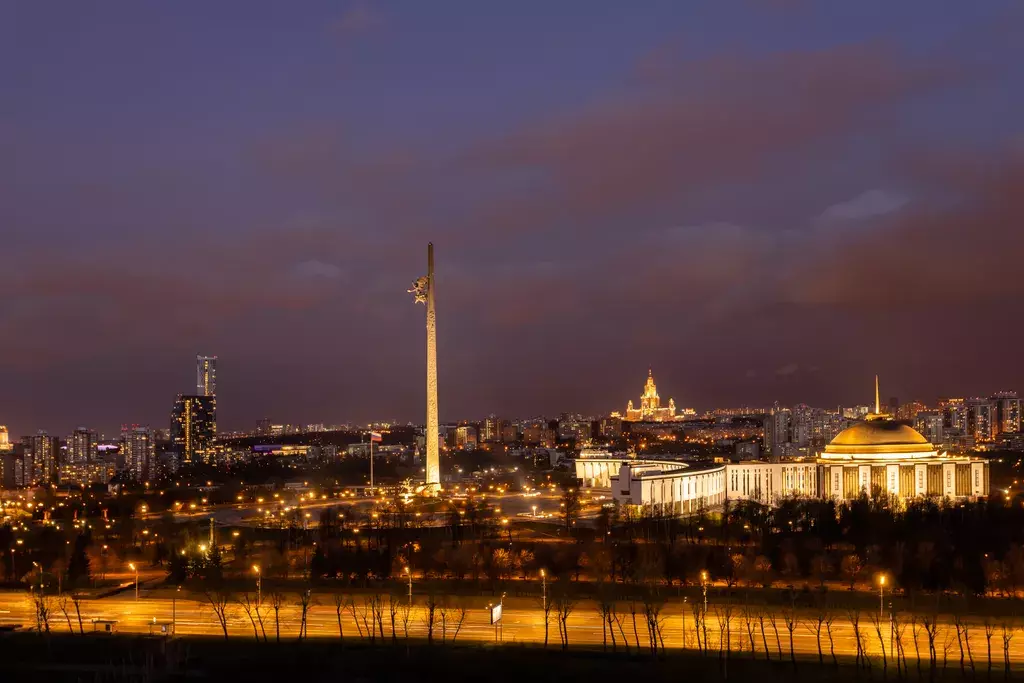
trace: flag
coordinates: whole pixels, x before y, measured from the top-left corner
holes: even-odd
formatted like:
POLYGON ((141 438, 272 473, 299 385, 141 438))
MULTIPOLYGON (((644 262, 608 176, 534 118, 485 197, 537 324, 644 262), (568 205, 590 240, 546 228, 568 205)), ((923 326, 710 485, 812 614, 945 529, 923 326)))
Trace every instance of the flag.
POLYGON ((370 432, 370 442, 374 442, 378 443, 382 442, 382 435, 377 432, 370 432))

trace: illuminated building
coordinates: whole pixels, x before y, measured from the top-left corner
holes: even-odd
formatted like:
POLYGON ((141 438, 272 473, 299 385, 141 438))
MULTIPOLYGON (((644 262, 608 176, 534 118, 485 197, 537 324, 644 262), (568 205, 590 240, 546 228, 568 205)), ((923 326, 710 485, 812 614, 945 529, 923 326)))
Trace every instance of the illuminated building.
POLYGON ((942 412, 938 410, 919 410, 914 417, 914 429, 919 432, 932 444, 942 444, 944 439, 944 421, 942 412))
POLYGON ((993 441, 997 435, 999 426, 998 419, 997 405, 996 401, 983 398, 975 398, 967 400, 968 420, 968 428, 967 433, 973 435, 976 443, 985 443, 993 441))
POLYGON ((49 436, 46 431, 40 430, 35 436, 24 437, 22 441, 24 446, 24 463, 26 484, 50 482, 56 478, 58 469, 59 439, 49 436))
POLYGON ((955 499, 974 498, 989 495, 989 468, 986 460, 940 455, 936 447, 917 431, 880 412, 876 379, 876 394, 875 411, 864 421, 847 428, 833 439, 820 456, 823 495, 842 500, 876 492, 886 493, 901 499, 932 496, 955 499))
POLYGON ((513 443, 519 440, 520 437, 518 424, 510 423, 502 427, 501 436, 501 441, 505 443, 513 443))
POLYGON ((13 444, 10 443, 8 430, 6 426, 0 424, 0 453, 3 453, 13 451, 13 444))
POLYGON ((476 427, 469 425, 458 426, 455 432, 455 447, 460 450, 476 450, 478 443, 478 435, 476 427))
POLYGON ((995 402, 997 409, 997 431, 999 434, 1008 433, 1016 433, 1021 431, 1021 403, 1018 395, 1014 392, 1001 392, 994 395, 991 399, 995 402))
POLYGON ((927 406, 919 401, 914 401, 901 405, 895 413, 897 419, 908 422, 913 422, 921 411, 927 410, 927 406))
MULTIPOLYGON (((642 459, 595 449, 584 449, 576 460, 576 475, 584 487, 609 488, 618 503, 670 514, 683 514, 703 505, 712 506, 727 500, 751 499, 772 505, 789 496, 829 498, 841 501, 853 499, 861 495, 887 494, 900 501, 924 496, 957 500, 974 499, 989 495, 989 465, 983 459, 943 454, 922 434, 882 413, 877 399, 877 380, 875 409, 867 418, 840 431, 817 457, 759 462, 748 461, 695 467, 675 461, 642 459)), ((938 428, 941 412, 933 416, 933 428, 938 428)), ((772 419, 765 424, 771 431, 772 419)), ((773 416, 786 413, 776 410, 773 416)))
POLYGON ((68 464, 80 464, 95 461, 98 451, 98 436, 96 432, 83 427, 74 430, 70 438, 68 445, 68 464))
POLYGON ((483 421, 480 437, 482 442, 488 443, 501 441, 502 430, 506 421, 497 418, 493 413, 483 421))
POLYGON ((171 448, 178 454, 181 466, 196 463, 214 464, 213 449, 216 438, 216 397, 204 395, 178 395, 171 414, 170 431, 171 448))
POLYGON ((121 435, 119 457, 124 462, 124 468, 130 478, 137 482, 143 482, 151 480, 155 474, 154 460, 155 448, 153 436, 149 427, 137 425, 123 425, 121 429, 121 435))
POLYGON ((764 428, 765 432, 765 452, 776 458, 782 455, 785 444, 791 443, 791 424, 792 412, 787 408, 775 406, 765 420, 764 428))
POLYGON ((196 395, 201 396, 216 396, 217 356, 210 356, 196 355, 197 372, 196 395))
POLYGON ((649 372, 641 397, 640 408, 634 408, 632 400, 628 401, 625 419, 629 421, 647 421, 658 422, 676 420, 676 408, 674 400, 670 398, 667 407, 661 407, 661 400, 650 367, 649 372))

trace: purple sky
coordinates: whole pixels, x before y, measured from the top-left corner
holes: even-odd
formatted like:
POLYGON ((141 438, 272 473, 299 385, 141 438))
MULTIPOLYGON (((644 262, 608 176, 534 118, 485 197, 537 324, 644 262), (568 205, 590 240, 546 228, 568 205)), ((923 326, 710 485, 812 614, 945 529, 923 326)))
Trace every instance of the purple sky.
POLYGON ((664 397, 691 407, 802 401, 822 405, 868 401, 874 372, 882 375, 882 394, 908 399, 1024 388, 1020 358, 1024 196, 1024 12, 1014 0, 826 3, 794 0, 429 2, 223 1, 65 3, 25 0, 0 6, 0 419, 16 434, 135 422, 165 426, 175 393, 192 391, 196 352, 220 355, 219 414, 222 429, 251 428, 260 416, 291 423, 423 419, 424 313, 404 291, 425 269, 425 244, 437 245, 441 419, 620 409, 639 393, 650 363, 664 397))

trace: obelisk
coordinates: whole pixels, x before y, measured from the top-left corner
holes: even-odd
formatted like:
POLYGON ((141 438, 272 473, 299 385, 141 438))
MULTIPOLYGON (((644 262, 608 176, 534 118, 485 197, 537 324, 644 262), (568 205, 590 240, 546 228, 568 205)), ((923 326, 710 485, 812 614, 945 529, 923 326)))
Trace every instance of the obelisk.
POLYGON ((428 242, 428 262, 426 302, 427 311, 426 318, 427 350, 427 388, 426 445, 426 476, 425 480, 427 492, 437 494, 440 489, 439 462, 439 420, 436 345, 436 323, 433 244, 428 242))
POLYGON ((425 493, 435 495, 440 492, 439 459, 439 434, 436 345, 436 322, 434 276, 433 245, 428 243, 428 274, 415 280, 409 292, 414 294, 415 302, 426 304, 427 310, 426 322, 427 344, 427 407, 425 440, 426 444, 425 493))

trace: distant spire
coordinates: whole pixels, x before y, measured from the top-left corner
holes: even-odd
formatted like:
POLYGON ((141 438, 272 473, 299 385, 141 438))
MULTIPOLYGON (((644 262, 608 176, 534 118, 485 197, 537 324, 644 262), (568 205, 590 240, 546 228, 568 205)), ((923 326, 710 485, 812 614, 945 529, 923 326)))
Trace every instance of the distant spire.
POLYGON ((653 375, 652 370, 652 366, 649 366, 649 374, 648 372, 649 377, 652 377, 653 375))
POLYGON ((876 373, 875 378, 875 409, 874 411, 876 415, 880 414, 879 384, 878 380, 878 376, 876 373))

